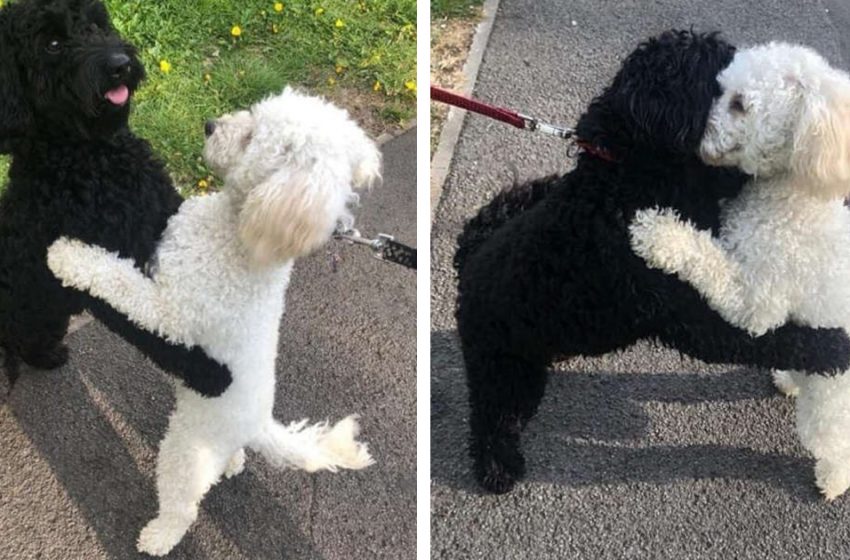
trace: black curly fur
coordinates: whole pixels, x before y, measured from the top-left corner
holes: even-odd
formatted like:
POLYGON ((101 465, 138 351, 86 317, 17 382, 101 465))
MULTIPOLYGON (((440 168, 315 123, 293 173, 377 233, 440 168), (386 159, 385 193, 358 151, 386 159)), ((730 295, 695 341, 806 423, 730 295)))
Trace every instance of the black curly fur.
POLYGON ((46 248, 61 235, 77 238, 134 259, 141 268, 150 259, 170 216, 176 213, 182 201, 147 142, 134 136, 128 127, 129 103, 119 108, 105 99, 106 92, 122 84, 135 91, 145 75, 134 48, 116 35, 103 5, 98 0, 21 0, 0 9, 0 151, 12 154, 9 185, 0 199, 0 341, 7 354, 7 375, 14 384, 20 360, 40 369, 57 368, 67 360, 68 352, 62 341, 71 315, 88 308, 97 318, 138 347, 163 369, 182 378, 187 385, 209 396, 221 394, 231 381, 230 371, 198 350, 170 344, 136 327, 104 303, 79 292, 63 288, 46 266, 46 248))
POLYGON ((592 103, 577 125, 578 136, 617 155, 617 163, 582 154, 573 172, 519 186, 491 202, 463 229, 456 261, 459 274, 457 321, 466 365, 471 411, 471 450, 477 480, 491 492, 507 492, 524 473, 524 460, 520 448, 520 430, 535 413, 544 393, 548 367, 557 356, 598 355, 627 347, 640 339, 651 339, 708 362, 741 363, 767 368, 835 372, 845 370, 850 359, 850 342, 841 329, 812 329, 788 325, 756 339, 723 321, 691 287, 657 270, 651 270, 630 250, 628 226, 637 209, 655 206, 672 207, 702 230, 719 228, 719 200, 736 194, 745 180, 739 173, 705 166, 695 156, 712 100, 720 93, 715 75, 730 62, 735 49, 713 34, 672 31, 643 43, 626 59, 612 84, 592 103))

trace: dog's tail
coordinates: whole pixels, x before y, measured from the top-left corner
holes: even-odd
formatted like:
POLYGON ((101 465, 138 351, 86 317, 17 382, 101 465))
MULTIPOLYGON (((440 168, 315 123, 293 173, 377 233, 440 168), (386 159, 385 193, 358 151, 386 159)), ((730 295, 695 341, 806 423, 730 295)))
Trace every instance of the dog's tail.
POLYGON ((367 444, 356 440, 359 430, 356 416, 350 416, 330 427, 326 422, 309 425, 307 420, 285 425, 273 420, 267 425, 260 436, 250 446, 261 453, 267 460, 277 467, 299 469, 311 472, 325 469, 335 473, 338 469, 362 469, 375 463, 369 453, 367 444))
POLYGON ((489 203, 482 207, 476 215, 466 223, 461 234, 457 237, 458 247, 454 259, 454 268, 460 272, 469 256, 475 253, 482 244, 498 229, 513 218, 528 210, 545 198, 557 183, 555 175, 521 184, 516 183, 496 195, 489 203))

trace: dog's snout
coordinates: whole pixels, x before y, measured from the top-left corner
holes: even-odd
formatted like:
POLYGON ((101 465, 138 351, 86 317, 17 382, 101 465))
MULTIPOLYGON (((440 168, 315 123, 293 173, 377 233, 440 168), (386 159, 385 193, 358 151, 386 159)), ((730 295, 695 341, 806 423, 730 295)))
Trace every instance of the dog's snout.
POLYGON ((216 129, 216 125, 215 121, 210 120, 205 123, 205 134, 208 138, 213 135, 216 129))
POLYGON ((110 73, 115 76, 119 76, 129 71, 131 59, 126 53, 114 53, 109 56, 107 63, 110 73))

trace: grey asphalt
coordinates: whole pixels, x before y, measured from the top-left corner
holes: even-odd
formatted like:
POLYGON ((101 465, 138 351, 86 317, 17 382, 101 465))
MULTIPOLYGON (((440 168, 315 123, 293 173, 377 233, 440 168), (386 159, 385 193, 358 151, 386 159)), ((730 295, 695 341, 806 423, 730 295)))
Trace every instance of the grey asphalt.
MULTIPOLYGON (((467 410, 464 376, 453 317, 455 285, 450 263, 460 225, 482 204, 516 176, 525 179, 568 169, 565 146, 558 140, 519 131, 483 117, 468 115, 436 216, 432 244, 432 557, 436 559, 713 559, 850 558, 850 495, 826 505, 819 497, 813 482, 813 462, 793 435, 793 403, 777 395, 767 373, 720 365, 710 366, 646 344, 597 359, 575 359, 555 366, 541 410, 523 435, 529 476, 511 494, 496 497, 481 494, 471 478, 467 447, 467 410)), ((787 0, 656 0, 649 2, 603 0, 502 0, 478 79, 475 96, 555 122, 569 124, 614 75, 623 57, 642 39, 671 27, 720 30, 738 46, 777 39, 810 44, 843 69, 850 65, 850 6, 844 0, 802 2, 787 0)))
MULTIPOLYGON (((344 258, 337 274, 331 272, 329 255, 322 254, 297 262, 281 330, 276 413, 281 420, 336 419, 354 412, 361 414, 362 438, 370 443, 377 465, 363 471, 315 474, 276 470, 251 453, 245 473, 217 485, 204 500, 200 517, 188 537, 167 557, 177 559, 415 559, 416 442, 415 383, 415 273, 371 258, 367 249, 332 245, 344 258)), ((68 337, 73 358, 61 371, 25 374, 8 398, 4 379, 0 388, 0 560, 130 559, 140 557, 134 546, 139 531, 156 512, 154 473, 156 447, 164 432, 173 398, 165 377, 131 347, 96 323, 90 323, 68 337)), ((384 185, 362 196, 357 225, 366 233, 393 232, 402 243, 416 244, 415 128, 384 146, 384 185)))

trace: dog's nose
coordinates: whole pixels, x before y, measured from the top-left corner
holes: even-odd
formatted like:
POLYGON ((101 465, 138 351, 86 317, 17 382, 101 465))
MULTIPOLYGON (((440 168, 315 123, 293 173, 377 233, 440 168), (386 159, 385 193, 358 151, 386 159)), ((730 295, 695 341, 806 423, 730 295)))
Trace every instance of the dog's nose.
POLYGON ((210 120, 205 123, 205 133, 206 137, 208 137, 212 136, 216 129, 216 125, 215 121, 210 120))
POLYGON ((129 71, 130 67, 131 58, 127 55, 123 53, 114 53, 109 56, 107 63, 109 71, 112 75, 117 77, 126 72, 129 71))

